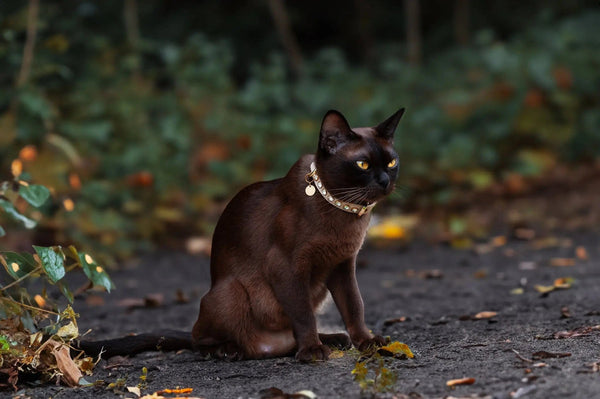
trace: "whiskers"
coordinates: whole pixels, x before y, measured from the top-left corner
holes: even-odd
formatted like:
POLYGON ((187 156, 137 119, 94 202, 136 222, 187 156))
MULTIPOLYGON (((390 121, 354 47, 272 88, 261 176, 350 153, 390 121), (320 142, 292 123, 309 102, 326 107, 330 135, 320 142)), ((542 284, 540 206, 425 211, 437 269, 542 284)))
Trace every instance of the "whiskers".
POLYGON ((347 202, 365 205, 373 201, 373 190, 369 187, 350 187, 352 188, 347 188, 331 189, 330 192, 335 198, 342 201, 347 202))

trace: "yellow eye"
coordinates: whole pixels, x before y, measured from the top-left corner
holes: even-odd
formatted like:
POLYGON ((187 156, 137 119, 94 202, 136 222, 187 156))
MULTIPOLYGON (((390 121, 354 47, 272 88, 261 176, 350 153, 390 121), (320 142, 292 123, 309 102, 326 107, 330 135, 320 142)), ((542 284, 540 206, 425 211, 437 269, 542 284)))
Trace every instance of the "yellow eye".
POLYGON ((369 163, 366 161, 357 161, 356 163, 359 168, 363 170, 367 170, 369 167, 369 163))
POLYGON ((389 167, 387 168, 392 168, 396 166, 397 162, 396 158, 395 160, 394 158, 393 160, 389 162, 387 166, 389 167))

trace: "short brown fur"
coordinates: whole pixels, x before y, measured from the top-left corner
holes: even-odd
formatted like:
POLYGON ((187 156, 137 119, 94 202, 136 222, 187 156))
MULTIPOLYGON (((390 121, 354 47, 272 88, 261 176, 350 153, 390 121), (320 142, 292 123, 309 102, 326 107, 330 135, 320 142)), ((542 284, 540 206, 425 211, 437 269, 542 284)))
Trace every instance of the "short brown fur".
POLYGON ((356 257, 363 243, 371 213, 360 216, 337 209, 319 194, 307 197, 305 190, 311 163, 315 163, 320 181, 338 199, 364 206, 375 202, 392 192, 398 168, 393 143, 393 133, 405 109, 401 109, 375 128, 350 128, 344 117, 337 111, 329 111, 323 119, 317 152, 300 158, 283 178, 267 182, 255 183, 241 190, 226 207, 216 227, 213 239, 211 262, 211 288, 202 299, 198 318, 190 336, 184 333, 167 331, 102 341, 81 341, 78 347, 92 356, 102 351, 108 356, 131 354, 159 348, 171 350, 192 347, 202 353, 234 359, 254 359, 287 355, 295 352, 300 361, 323 360, 328 358, 331 346, 346 348, 352 344, 361 350, 385 342, 381 336, 373 335, 365 325, 363 304, 355 276, 356 257), (349 334, 317 334, 315 311, 325 298, 330 291, 349 334), (367 170, 357 167, 357 161, 369 162, 367 170))

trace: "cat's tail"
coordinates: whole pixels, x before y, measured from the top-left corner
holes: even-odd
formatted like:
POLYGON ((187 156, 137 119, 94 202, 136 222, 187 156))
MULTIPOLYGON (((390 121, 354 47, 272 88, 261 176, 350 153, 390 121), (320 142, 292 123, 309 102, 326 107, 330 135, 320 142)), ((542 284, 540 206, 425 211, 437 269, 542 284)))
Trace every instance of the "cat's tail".
POLYGON ((192 338, 190 332, 186 332, 174 330, 162 330, 157 332, 140 334, 113 339, 95 341, 79 340, 73 345, 74 349, 83 351, 89 356, 95 357, 101 354, 103 358, 107 358, 118 355, 122 356, 135 354, 147 351, 171 351, 185 349, 192 349, 192 338))

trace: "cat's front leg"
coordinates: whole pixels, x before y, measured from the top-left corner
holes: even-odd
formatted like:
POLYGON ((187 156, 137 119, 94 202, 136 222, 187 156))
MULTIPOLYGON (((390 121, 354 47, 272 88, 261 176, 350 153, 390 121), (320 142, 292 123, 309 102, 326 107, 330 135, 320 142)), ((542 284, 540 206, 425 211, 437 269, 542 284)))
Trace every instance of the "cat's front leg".
POLYGON ((355 258, 351 258, 338 265, 329 278, 327 284, 328 287, 345 324, 351 340, 354 346, 360 350, 363 351, 372 346, 380 346, 385 345, 386 341, 382 336, 372 334, 367 327, 364 321, 364 307, 357 283, 355 272, 355 258))
POLYGON ((303 362, 307 362, 319 360, 327 360, 332 350, 320 341, 317 329, 316 319, 310 302, 309 277, 293 275, 280 275, 272 283, 272 285, 275 295, 292 325, 293 332, 297 345, 296 359, 303 362))

